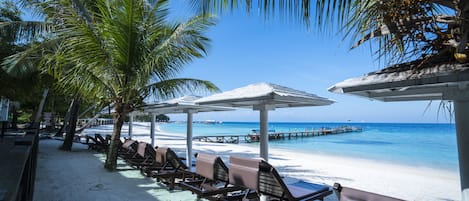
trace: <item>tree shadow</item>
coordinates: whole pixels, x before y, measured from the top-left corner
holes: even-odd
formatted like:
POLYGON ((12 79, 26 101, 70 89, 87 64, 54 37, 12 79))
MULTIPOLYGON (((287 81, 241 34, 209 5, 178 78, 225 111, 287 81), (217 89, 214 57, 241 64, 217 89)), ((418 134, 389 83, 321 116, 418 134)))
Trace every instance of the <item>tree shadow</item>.
POLYGON ((117 171, 111 172, 104 168, 104 163, 105 155, 94 151, 88 150, 86 146, 75 143, 72 152, 64 152, 56 149, 60 142, 53 140, 41 140, 39 147, 39 153, 37 171, 36 175, 34 200, 121 200, 160 201, 173 200, 196 200, 197 198, 188 191, 175 190, 171 191, 167 190, 166 186, 155 181, 155 179, 143 176, 138 170, 126 165, 124 161, 119 161, 117 171))

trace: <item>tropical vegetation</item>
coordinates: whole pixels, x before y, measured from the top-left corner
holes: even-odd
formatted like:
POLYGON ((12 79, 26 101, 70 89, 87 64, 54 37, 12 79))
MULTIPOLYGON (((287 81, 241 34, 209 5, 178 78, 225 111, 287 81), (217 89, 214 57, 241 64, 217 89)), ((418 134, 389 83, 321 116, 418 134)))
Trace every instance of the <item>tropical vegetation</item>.
POLYGON ((71 1, 51 0, 38 5, 48 12, 48 22, 51 26, 51 32, 39 44, 8 58, 4 63, 13 68, 24 59, 41 52, 40 69, 54 76, 60 84, 61 88, 71 94, 78 93, 86 97, 96 97, 102 102, 114 105, 114 126, 111 143, 105 164, 106 169, 112 170, 116 169, 117 151, 120 145, 120 136, 125 117, 136 108, 144 103, 145 98, 153 98, 162 99, 176 96, 189 91, 194 93, 219 90, 211 82, 202 80, 176 77, 186 63, 190 62, 195 58, 203 57, 206 53, 209 41, 204 35, 208 28, 214 24, 210 17, 200 15, 193 17, 182 23, 172 23, 168 21, 168 1, 124 0, 71 1))
POLYGON ((267 18, 277 15, 293 19, 297 22, 310 28, 311 24, 315 25, 311 29, 323 30, 328 28, 335 27, 342 33, 356 41, 351 48, 355 48, 368 40, 375 49, 376 56, 388 63, 396 63, 415 60, 421 61, 419 67, 424 67, 428 64, 446 62, 467 62, 469 52, 468 48, 469 28, 469 2, 464 0, 369 0, 336 0, 332 1, 320 0, 296 0, 282 1, 268 0, 264 1, 236 0, 192 0, 192 5, 202 13, 214 12, 219 13, 225 10, 244 7, 248 13, 255 7, 267 18))

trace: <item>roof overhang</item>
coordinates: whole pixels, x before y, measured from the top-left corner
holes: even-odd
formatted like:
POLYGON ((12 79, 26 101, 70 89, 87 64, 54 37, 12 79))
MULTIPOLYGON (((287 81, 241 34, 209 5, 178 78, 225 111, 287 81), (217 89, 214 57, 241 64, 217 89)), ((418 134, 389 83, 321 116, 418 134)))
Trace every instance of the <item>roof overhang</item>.
POLYGON ((233 108, 221 107, 201 105, 195 104, 194 101, 201 97, 189 96, 185 96, 183 97, 169 100, 145 105, 138 110, 139 112, 147 114, 151 113, 158 114, 165 114, 188 113, 209 112, 222 111, 229 111, 234 110, 233 108))
POLYGON ((348 79, 329 88, 328 90, 335 93, 346 93, 388 102, 395 101, 441 100, 469 99, 469 66, 466 64, 446 64, 425 68, 421 70, 400 70, 393 67, 370 73, 362 77, 348 79))
POLYGON ((253 109, 259 105, 268 105, 274 108, 301 107, 330 105, 335 101, 325 98, 313 94, 273 84, 265 83, 259 83, 217 94, 196 100, 195 102, 201 105, 209 105, 216 106, 233 107, 253 109))

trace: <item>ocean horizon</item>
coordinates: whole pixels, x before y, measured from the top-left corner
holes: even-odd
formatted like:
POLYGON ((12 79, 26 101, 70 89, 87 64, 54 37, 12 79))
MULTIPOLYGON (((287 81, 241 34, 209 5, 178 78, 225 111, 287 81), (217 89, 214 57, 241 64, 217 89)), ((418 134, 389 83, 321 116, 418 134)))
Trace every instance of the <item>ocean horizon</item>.
MULTIPOLYGON (((360 127, 364 130, 358 132, 346 133, 314 137, 309 137, 286 140, 273 140, 269 142, 269 148, 281 149, 303 153, 329 155, 352 158, 358 158, 378 161, 395 164, 423 167, 453 171, 459 171, 459 166, 457 152, 456 136, 455 125, 451 123, 369 123, 347 122, 269 122, 269 130, 275 130, 275 132, 302 131, 314 129, 315 130, 323 128, 333 128, 341 126, 349 126, 360 127)), ((254 129, 259 129, 259 122, 225 122, 215 124, 193 123, 193 136, 248 135, 254 129)), ((171 123, 159 123, 159 129, 164 132, 179 133, 186 134, 186 126, 185 122, 173 122, 171 123)), ((244 146, 253 146, 258 147, 260 143, 240 143, 244 146)))

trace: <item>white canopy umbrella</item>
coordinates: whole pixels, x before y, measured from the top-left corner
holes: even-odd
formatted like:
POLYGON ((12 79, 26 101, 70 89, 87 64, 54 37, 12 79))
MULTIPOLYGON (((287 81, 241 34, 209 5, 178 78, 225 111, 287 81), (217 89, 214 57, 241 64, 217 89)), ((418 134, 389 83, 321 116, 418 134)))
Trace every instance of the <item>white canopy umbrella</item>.
POLYGON ((195 102, 201 105, 206 105, 230 107, 236 107, 247 108, 260 111, 260 156, 266 160, 268 160, 268 137, 267 133, 268 121, 268 111, 277 108, 298 107, 330 105, 335 101, 309 93, 270 83, 259 83, 254 84, 206 97, 196 100, 195 102))
POLYGON ((336 93, 346 93, 383 101, 402 101, 425 100, 454 100, 455 119, 457 136, 459 163, 462 196, 462 200, 469 200, 469 118, 469 64, 444 64, 434 65, 418 70, 419 61, 416 61, 394 66, 375 72, 370 73, 362 77, 348 79, 329 88, 329 91, 336 93))
POLYGON ((224 111, 234 110, 233 108, 221 107, 207 106, 203 106, 195 104, 194 101, 200 98, 199 96, 184 96, 182 97, 173 99, 152 104, 147 104, 141 108, 141 112, 148 113, 152 113, 151 132, 152 146, 154 146, 154 141, 155 125, 156 114, 162 114, 187 113, 187 129, 186 146, 187 144, 186 155, 187 164, 190 168, 192 161, 191 162, 192 155, 192 133, 193 113, 203 112, 224 111))

